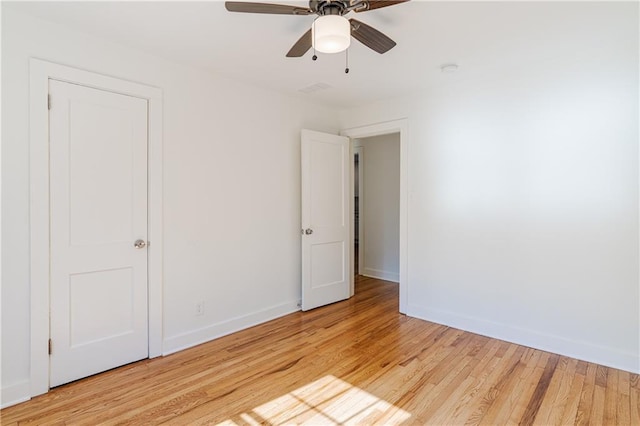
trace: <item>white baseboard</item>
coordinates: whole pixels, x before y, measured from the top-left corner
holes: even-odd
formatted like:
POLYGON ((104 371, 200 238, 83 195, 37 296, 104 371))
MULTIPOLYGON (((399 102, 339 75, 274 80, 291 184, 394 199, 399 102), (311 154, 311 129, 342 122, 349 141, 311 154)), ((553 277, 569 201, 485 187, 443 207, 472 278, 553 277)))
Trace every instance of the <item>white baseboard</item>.
POLYGON ((371 268, 365 267, 360 271, 363 271, 359 274, 368 277, 399 283, 399 273, 380 270, 375 269, 371 268))
POLYGON ((575 341, 558 336, 540 333, 535 331, 516 327, 510 325, 462 315, 450 312, 423 308, 409 305, 407 311, 407 315, 428 321, 456 328, 489 337, 545 351, 598 364, 639 374, 640 370, 640 354, 624 352, 608 347, 596 345, 586 342, 575 341))
POLYGON ((23 402, 27 401, 31 399, 30 394, 30 386, 29 381, 24 381, 19 383, 12 385, 4 387, 0 390, 1 394, 0 400, 1 398, 0 408, 5 408, 23 402))
POLYGON ((163 346, 163 355, 168 355, 212 340, 280 317, 300 310, 297 301, 291 302, 279 305, 246 315, 210 325, 193 331, 165 339, 163 346))

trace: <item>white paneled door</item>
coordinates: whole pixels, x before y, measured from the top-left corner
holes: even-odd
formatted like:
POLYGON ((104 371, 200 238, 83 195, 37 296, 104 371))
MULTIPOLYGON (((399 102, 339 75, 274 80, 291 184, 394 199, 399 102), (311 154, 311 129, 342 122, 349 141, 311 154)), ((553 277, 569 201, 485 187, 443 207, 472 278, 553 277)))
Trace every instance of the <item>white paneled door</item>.
POLYGON ((50 301, 50 387, 55 386, 148 357, 147 254, 147 100, 50 79, 49 89, 51 104, 49 115, 50 139, 51 288, 50 301))
POLYGON ((350 294, 349 199, 350 195, 349 162, 349 139, 345 137, 311 131, 303 129, 301 146, 302 232, 302 310, 307 310, 349 298, 350 294))

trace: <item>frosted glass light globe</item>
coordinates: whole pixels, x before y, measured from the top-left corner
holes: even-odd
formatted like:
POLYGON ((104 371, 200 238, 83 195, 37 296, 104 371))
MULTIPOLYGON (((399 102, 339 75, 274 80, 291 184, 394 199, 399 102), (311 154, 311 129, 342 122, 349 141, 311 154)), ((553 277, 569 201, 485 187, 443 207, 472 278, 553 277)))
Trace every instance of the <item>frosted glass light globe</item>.
POLYGON ((324 53, 335 53, 343 51, 349 47, 351 39, 350 28, 350 23, 347 18, 337 15, 324 15, 316 19, 312 26, 312 45, 316 51, 324 53))

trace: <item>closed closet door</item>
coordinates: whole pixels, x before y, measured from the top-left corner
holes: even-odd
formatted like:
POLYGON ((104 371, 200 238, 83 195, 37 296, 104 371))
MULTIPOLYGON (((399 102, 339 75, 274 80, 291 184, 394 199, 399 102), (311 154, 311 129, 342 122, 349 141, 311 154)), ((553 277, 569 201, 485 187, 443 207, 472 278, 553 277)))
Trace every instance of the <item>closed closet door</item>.
POLYGON ((147 256, 147 141, 148 111, 147 100, 50 79, 49 88, 51 103, 49 115, 51 255, 50 334, 51 339, 50 383, 52 387, 148 357, 147 256))

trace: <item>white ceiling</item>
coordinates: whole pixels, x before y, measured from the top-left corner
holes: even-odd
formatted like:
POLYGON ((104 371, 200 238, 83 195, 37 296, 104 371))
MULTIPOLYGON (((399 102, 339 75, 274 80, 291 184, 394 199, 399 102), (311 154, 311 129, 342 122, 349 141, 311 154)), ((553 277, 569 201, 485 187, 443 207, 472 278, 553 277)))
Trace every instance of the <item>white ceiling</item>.
MULTIPOLYGON (((222 1, 192 2, 22 2, 3 5, 106 39, 160 56, 278 91, 304 97, 336 107, 350 107, 410 93, 436 85, 449 84, 458 80, 503 73, 569 55, 576 46, 603 42, 595 30, 602 18, 602 7, 595 3, 465 2, 423 2, 415 1, 368 12, 348 15, 379 29, 397 42, 397 46, 382 56, 353 40, 349 53, 350 74, 344 74, 345 58, 344 53, 329 55, 319 54, 318 62, 311 61, 311 51, 301 58, 286 58, 285 53, 310 26, 314 16, 259 15, 227 12, 222 1), (459 63, 459 70, 452 75, 440 72, 440 64, 459 63), (322 82, 331 88, 308 93, 299 90, 322 82)), ((303 2, 270 0, 274 3, 307 5, 303 2)))

